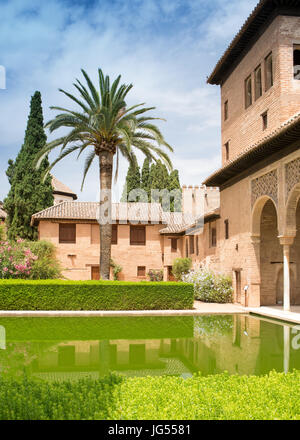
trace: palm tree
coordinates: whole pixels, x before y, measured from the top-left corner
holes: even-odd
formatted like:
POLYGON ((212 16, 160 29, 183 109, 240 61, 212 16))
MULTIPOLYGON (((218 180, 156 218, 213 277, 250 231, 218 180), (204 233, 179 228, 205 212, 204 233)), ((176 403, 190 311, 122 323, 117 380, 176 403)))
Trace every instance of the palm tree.
POLYGON ((82 186, 83 187, 86 176, 95 158, 99 161, 100 179, 100 269, 101 279, 109 279, 110 269, 112 229, 111 221, 107 221, 107 211, 111 212, 111 194, 114 156, 116 156, 116 167, 115 178, 117 178, 120 154, 131 164, 137 163, 134 150, 142 152, 151 162, 160 159, 172 170, 172 165, 169 157, 164 148, 173 151, 153 121, 159 119, 145 115, 149 111, 156 107, 147 108, 142 104, 135 105, 128 108, 125 101, 126 96, 133 86, 124 84, 120 85, 121 75, 111 85, 109 76, 104 77, 103 72, 99 68, 99 92, 85 71, 81 70, 86 82, 86 87, 78 80, 73 84, 80 94, 79 98, 61 89, 60 91, 78 105, 81 108, 77 111, 59 107, 49 107, 52 109, 61 112, 46 124, 51 133, 62 127, 70 129, 69 133, 62 137, 47 144, 39 154, 36 160, 38 166, 51 151, 60 146, 60 154, 49 167, 48 172, 60 161, 71 153, 77 151, 79 158, 83 152, 88 151, 84 166, 82 186))

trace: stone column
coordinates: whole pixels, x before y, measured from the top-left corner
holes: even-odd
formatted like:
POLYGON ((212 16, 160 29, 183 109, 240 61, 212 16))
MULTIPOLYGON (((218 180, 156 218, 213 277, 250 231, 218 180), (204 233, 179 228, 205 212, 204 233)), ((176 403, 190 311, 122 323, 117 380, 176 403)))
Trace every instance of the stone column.
POLYGON ((280 236, 279 239, 280 239, 280 243, 283 247, 283 260, 284 282, 284 286, 283 290, 284 294, 283 305, 284 311, 290 311, 290 256, 290 247, 293 243, 294 239, 294 237, 286 237, 280 236))

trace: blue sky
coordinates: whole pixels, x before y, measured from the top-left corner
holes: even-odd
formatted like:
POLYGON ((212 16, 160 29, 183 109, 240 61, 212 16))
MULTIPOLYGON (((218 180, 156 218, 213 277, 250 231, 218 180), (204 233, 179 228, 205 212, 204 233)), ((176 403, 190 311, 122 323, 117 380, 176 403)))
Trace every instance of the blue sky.
MULTIPOLYGON (((57 90, 61 87, 71 92, 74 79, 80 76, 80 69, 84 68, 95 81, 98 67, 113 78, 120 73, 125 83, 133 83, 134 87, 129 96, 128 104, 145 102, 150 106, 156 106, 155 114, 168 120, 160 125, 167 140, 175 149, 172 159, 175 167, 179 169, 182 184, 200 184, 205 176, 220 166, 220 111, 218 87, 206 85, 206 78, 232 39, 256 4, 257 0, 167 0, 46 0, 0 0, 0 64, 7 68, 6 90, 0 90, 0 200, 4 198, 9 188, 5 172, 9 158, 14 159, 22 144, 28 115, 30 98, 36 89, 42 93, 45 122, 55 113, 49 110, 50 105, 69 105, 68 100, 57 90)), ((80 188, 83 162, 78 163, 72 155, 52 171, 58 178, 78 193, 80 200, 96 201, 98 195, 98 171, 96 166, 91 170, 82 194, 80 188)), ((123 163, 116 191, 116 197, 121 193, 127 166, 123 163)))

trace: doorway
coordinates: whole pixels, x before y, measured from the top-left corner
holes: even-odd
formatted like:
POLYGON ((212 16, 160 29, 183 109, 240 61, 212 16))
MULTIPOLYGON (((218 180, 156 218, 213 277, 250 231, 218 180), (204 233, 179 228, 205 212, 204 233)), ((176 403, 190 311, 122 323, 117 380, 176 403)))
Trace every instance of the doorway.
POLYGON ((241 272, 240 270, 236 270, 235 273, 235 287, 236 285, 235 298, 237 303, 241 304, 241 272))
POLYGON ((100 280, 100 267, 98 266, 92 266, 91 269, 91 280, 100 280))

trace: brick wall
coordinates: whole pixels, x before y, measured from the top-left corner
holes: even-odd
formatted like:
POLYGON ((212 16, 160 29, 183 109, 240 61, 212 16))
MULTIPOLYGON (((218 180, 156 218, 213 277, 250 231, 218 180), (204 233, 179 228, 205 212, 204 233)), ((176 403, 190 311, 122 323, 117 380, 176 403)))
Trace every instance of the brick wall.
MULTIPOLYGON (((39 238, 51 241, 57 247, 57 256, 65 270, 63 273, 66 278, 74 280, 87 280, 91 279, 91 266, 99 265, 100 245, 96 243, 92 244, 92 229, 94 225, 86 223, 78 223, 76 226, 76 244, 59 244, 59 223, 47 221, 41 221, 39 225, 39 238)), ((137 266, 146 266, 146 274, 149 269, 163 269, 162 255, 163 253, 163 238, 158 231, 164 227, 161 225, 150 225, 146 226, 146 246, 136 246, 130 245, 130 225, 118 225, 118 245, 112 245, 112 258, 115 262, 123 267, 123 269, 119 276, 119 280, 138 281, 145 278, 137 277, 137 266)))
POLYGON ((225 82, 221 89, 222 121, 222 155, 223 165, 226 161, 224 144, 229 142, 230 152, 229 158, 232 159, 250 146, 257 142, 280 126, 284 122, 300 111, 300 80, 294 80, 293 73, 293 43, 300 43, 300 17, 290 17, 278 16, 267 29, 225 82), (265 57, 272 51, 273 55, 274 85, 269 90, 265 91, 264 63, 265 57), (263 95, 255 101, 254 92, 254 71, 260 63, 262 67, 263 95), (245 91, 244 87, 245 79, 252 74, 253 104, 245 110, 245 91), (268 128, 263 131, 262 114, 268 110, 268 128), (224 104, 228 100, 229 104, 229 118, 224 122, 224 104))

